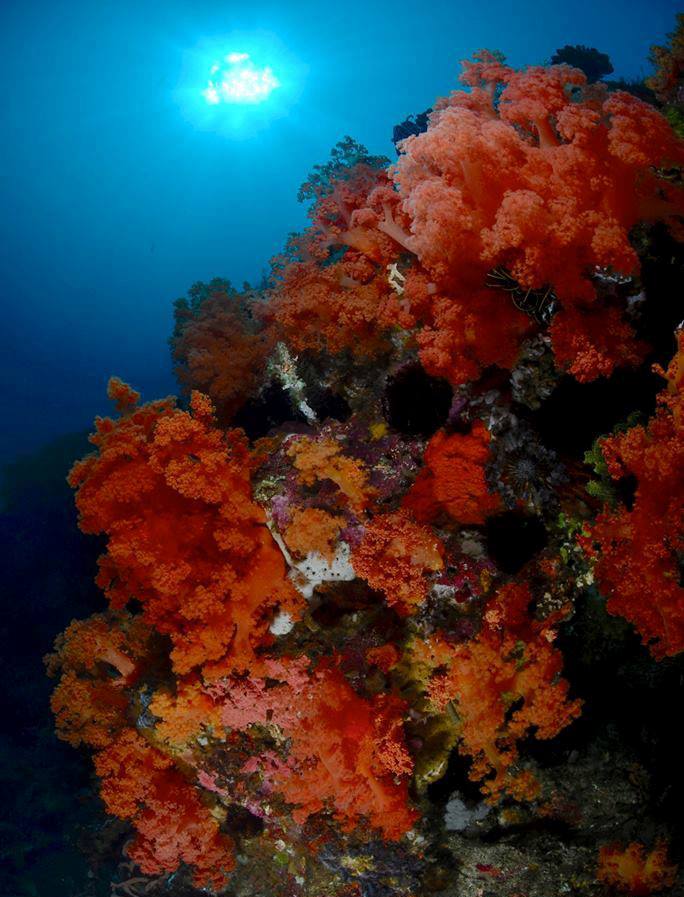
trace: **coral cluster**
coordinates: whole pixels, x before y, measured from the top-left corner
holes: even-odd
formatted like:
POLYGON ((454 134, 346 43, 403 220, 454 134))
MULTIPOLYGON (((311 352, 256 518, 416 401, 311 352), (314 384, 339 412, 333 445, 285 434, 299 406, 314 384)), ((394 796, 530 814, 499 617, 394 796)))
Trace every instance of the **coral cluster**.
MULTIPOLYGON (((261 287, 237 293, 225 280, 196 285, 177 305, 172 348, 184 397, 142 404, 136 391, 114 378, 108 389, 119 416, 97 420, 91 453, 70 474, 82 529, 104 541, 97 579, 111 609, 65 630, 47 664, 58 681, 51 701, 61 739, 91 748, 105 809, 131 827, 126 855, 145 874, 216 892, 331 897, 473 893, 484 880, 496 895, 552 893, 531 864, 517 866, 504 853, 473 855, 464 831, 521 826, 600 831, 589 800, 578 805, 542 758, 557 736, 571 738, 590 699, 564 671, 564 632, 582 629, 591 602, 630 622, 658 660, 684 651, 684 593, 678 578, 682 549, 683 355, 666 359, 658 347, 671 338, 672 322, 639 269, 657 255, 658 240, 677 246, 684 207, 680 183, 663 173, 684 163, 684 147, 658 111, 627 92, 611 92, 566 64, 515 71, 499 55, 482 51, 464 66, 464 89, 437 101, 425 124, 401 142, 394 166, 347 138, 301 188, 312 224, 290 240, 261 287), (560 419, 574 414, 575 441, 585 449, 615 425, 597 388, 633 397, 626 383, 637 383, 643 415, 599 439, 590 455, 598 478, 559 434, 560 419), (446 835, 457 842, 458 863, 441 862, 446 835), (666 382, 656 401, 651 366, 666 382), (597 406, 601 429, 589 429, 597 406)), ((559 864, 553 892, 599 894, 604 885, 643 895, 674 883, 678 868, 667 859, 666 827, 654 823, 649 843, 622 847, 597 841, 577 880, 559 864)))

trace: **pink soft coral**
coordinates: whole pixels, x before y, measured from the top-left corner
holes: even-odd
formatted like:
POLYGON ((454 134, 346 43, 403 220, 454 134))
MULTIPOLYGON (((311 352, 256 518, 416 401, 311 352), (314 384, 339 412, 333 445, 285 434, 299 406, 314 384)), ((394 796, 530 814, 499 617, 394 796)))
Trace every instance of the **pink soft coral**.
POLYGON ((219 683, 214 688, 214 695, 225 695, 224 724, 242 729, 258 723, 278 726, 291 743, 286 763, 277 763, 269 776, 271 783, 294 808, 293 818, 301 823, 313 814, 329 808, 344 828, 353 828, 365 819, 388 839, 398 839, 410 828, 417 814, 409 806, 407 784, 413 765, 405 745, 402 726, 403 702, 391 696, 379 695, 367 700, 356 694, 336 667, 323 663, 311 674, 307 674, 300 663, 292 661, 268 666, 269 683, 256 679, 219 683))

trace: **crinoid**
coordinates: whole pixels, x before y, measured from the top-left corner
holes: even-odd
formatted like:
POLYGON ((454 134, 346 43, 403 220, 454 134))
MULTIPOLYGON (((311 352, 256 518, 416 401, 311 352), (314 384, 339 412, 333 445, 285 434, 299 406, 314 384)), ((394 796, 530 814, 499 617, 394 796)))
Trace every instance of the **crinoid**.
POLYGON ((551 285, 536 289, 521 287, 517 280, 502 265, 490 270, 486 276, 485 283, 488 288, 495 289, 501 289, 510 294, 515 307, 527 314, 539 324, 545 326, 549 324, 557 308, 557 298, 551 285))

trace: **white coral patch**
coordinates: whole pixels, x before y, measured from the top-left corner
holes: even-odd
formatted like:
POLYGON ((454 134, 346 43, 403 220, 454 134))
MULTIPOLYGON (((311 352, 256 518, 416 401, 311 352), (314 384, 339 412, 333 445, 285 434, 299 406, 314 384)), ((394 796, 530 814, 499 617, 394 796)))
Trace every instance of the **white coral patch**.
POLYGON ((349 545, 345 542, 340 542, 331 563, 318 552, 309 552, 304 560, 292 564, 290 575, 294 585, 307 600, 311 598, 316 588, 324 582, 339 581, 350 581, 357 578, 351 562, 351 551, 349 545))
POLYGON ((324 582, 339 581, 353 581, 356 576, 351 560, 351 550, 348 544, 343 541, 339 543, 331 563, 318 552, 309 552, 303 561, 295 561, 277 530, 272 520, 268 519, 267 525, 289 568, 289 577, 297 589, 307 600, 311 598, 316 588, 324 582))
POLYGON ((288 634, 292 629, 294 625, 294 619, 286 612, 282 612, 277 613, 268 630, 275 636, 282 636, 288 634))

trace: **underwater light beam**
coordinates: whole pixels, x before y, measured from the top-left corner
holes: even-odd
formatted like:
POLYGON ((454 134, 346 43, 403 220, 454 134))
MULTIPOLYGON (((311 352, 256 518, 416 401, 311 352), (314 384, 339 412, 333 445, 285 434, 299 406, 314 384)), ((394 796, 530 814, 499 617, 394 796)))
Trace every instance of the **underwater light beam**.
POLYGON ((269 66, 261 67, 256 66, 247 53, 233 52, 224 57, 223 63, 214 63, 211 69, 208 85, 203 94, 207 102, 212 105, 218 105, 222 103, 258 103, 268 99, 272 91, 280 85, 269 66))

